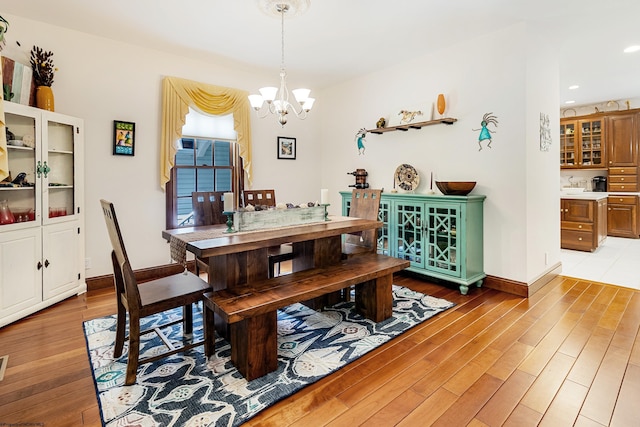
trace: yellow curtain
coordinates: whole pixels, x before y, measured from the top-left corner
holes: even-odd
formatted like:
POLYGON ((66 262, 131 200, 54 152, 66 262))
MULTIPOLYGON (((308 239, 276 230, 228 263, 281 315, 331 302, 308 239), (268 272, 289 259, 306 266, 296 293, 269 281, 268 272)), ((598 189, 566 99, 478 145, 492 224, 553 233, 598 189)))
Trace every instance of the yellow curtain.
MULTIPOLYGON (((0 101, 0 182, 4 179, 9 175, 8 162, 8 157, 6 136, 4 108, 4 105, 2 101, 0 101)), ((2 71, 2 66, 0 65, 0 84, 3 80, 2 71)), ((0 55, 0 64, 2 63, 2 58, 0 55)))
POLYGON ((163 99, 161 145, 160 168, 161 175, 160 182, 162 190, 170 178, 171 169, 174 165, 176 150, 176 142, 182 137, 182 130, 189 107, 193 107, 209 114, 220 115, 233 113, 234 121, 234 128, 237 133, 237 141, 244 168, 249 185, 252 181, 251 142, 250 115, 251 111, 248 99, 248 92, 240 90, 213 85, 172 77, 165 77, 163 83, 163 99))

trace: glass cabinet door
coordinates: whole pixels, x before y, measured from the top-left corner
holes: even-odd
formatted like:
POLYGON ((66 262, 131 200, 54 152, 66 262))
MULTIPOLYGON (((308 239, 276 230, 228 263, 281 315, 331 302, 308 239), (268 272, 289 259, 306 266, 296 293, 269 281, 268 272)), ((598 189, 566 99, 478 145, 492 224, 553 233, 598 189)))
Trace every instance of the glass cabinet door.
POLYGON ((580 150, 581 152, 580 159, 582 167, 604 167, 602 139, 603 129, 602 130, 603 120, 580 120, 578 123, 580 134, 580 150))
POLYGON ((461 275, 460 262, 457 252, 458 243, 457 228, 461 224, 460 215, 460 207, 457 205, 440 205, 438 206, 429 206, 427 214, 427 236, 428 256, 426 268, 431 270, 443 272, 449 275, 458 277, 461 275))
POLYGON ((424 260, 422 251, 423 245, 424 204, 415 204, 399 202, 395 204, 396 212, 396 218, 395 237, 397 240, 397 252, 394 257, 410 261, 412 266, 419 267, 424 267, 424 260))
POLYGON ((389 225, 390 202, 385 200, 380 200, 380 206, 378 216, 378 220, 382 222, 383 226, 378 230, 377 247, 377 252, 385 255, 389 255, 389 225))
POLYGON ((38 165, 38 171, 42 177, 44 189, 43 196, 44 224, 69 219, 78 214, 78 199, 76 193, 76 167, 77 163, 76 158, 77 154, 76 139, 79 132, 79 126, 71 119, 52 114, 45 114, 43 118, 42 160, 38 165))
POLYGON ((576 167, 576 148, 575 144, 576 132, 576 122, 566 122, 560 124, 560 161, 561 167, 576 167))
POLYGON ((36 148, 36 129, 40 121, 34 116, 27 116, 5 112, 5 118, 6 124, 9 176, 0 183, 0 226, 10 226, 14 228, 21 228, 16 224, 27 223, 34 224, 35 220, 39 221, 41 208, 40 199, 37 195, 40 191, 40 184, 36 175, 37 164, 39 160, 39 153, 36 148))

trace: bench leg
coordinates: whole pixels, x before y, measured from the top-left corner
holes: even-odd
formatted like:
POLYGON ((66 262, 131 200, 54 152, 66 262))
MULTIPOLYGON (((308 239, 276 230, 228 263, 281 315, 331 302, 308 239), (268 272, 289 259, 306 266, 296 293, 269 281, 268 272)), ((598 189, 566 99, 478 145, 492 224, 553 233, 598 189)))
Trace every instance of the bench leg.
POLYGON ((374 321, 379 322, 391 317, 392 313, 392 305, 393 301, 392 294, 393 273, 385 276, 366 282, 356 285, 356 293, 355 302, 357 312, 374 321))
POLYGON ((278 362, 277 357, 277 312, 273 311, 265 314, 243 320, 243 321, 231 324, 231 359, 238 370, 249 382, 277 369, 278 362))

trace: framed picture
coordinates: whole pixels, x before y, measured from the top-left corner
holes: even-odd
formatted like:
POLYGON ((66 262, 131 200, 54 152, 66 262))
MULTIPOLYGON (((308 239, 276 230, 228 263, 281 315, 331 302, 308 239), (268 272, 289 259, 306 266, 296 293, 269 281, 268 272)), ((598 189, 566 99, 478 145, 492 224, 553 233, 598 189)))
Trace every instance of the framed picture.
POLYGON ((135 134, 135 123, 116 120, 114 120, 114 131, 113 154, 116 155, 121 155, 134 156, 135 150, 135 144, 134 140, 135 134))
POLYGON ((277 159, 291 159, 296 160, 296 139, 287 137, 277 137, 277 159))

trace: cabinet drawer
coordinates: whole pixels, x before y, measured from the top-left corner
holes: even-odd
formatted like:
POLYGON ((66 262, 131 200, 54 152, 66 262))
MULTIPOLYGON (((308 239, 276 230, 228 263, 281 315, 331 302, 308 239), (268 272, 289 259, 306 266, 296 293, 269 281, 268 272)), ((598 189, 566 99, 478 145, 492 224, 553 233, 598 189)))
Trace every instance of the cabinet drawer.
POLYGON ((625 192, 638 192, 638 187, 637 183, 623 183, 625 184, 617 183, 609 183, 609 192, 618 192, 616 191, 625 192))
POLYGON ((589 232, 582 231, 566 230, 561 230, 561 246, 562 248, 579 250, 590 251, 594 250, 593 239, 593 234, 589 232))
POLYGON ((638 172, 637 167, 610 167, 608 168, 609 172, 609 175, 637 175, 638 172))
POLYGON ((608 204, 618 204, 631 205, 635 205, 637 201, 637 196, 615 196, 613 195, 608 197, 608 204))
POLYGON ((631 184, 633 183, 637 183, 637 175, 610 175, 608 179, 609 179, 609 183, 627 183, 631 184))
POLYGON ((562 221, 561 224, 561 229, 564 230, 585 231, 592 232, 593 230, 593 223, 586 223, 567 221, 562 221))

